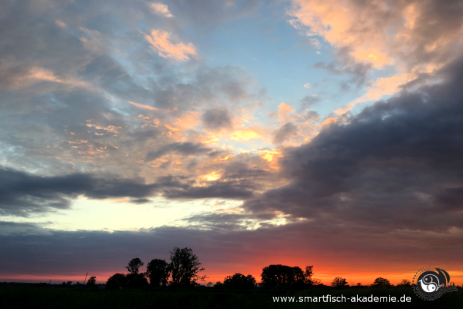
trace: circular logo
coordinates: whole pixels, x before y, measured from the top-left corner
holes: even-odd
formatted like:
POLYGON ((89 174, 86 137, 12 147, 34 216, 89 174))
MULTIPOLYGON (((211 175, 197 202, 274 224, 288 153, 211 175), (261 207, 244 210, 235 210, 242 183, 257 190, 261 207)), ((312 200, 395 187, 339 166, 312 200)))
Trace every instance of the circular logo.
POLYGON ((424 267, 419 270, 414 276, 412 286, 415 292, 418 296, 424 300, 434 300, 440 297, 446 292, 455 291, 457 290, 455 286, 449 286, 450 280, 450 276, 445 270, 438 268, 433 269, 429 267, 424 267))

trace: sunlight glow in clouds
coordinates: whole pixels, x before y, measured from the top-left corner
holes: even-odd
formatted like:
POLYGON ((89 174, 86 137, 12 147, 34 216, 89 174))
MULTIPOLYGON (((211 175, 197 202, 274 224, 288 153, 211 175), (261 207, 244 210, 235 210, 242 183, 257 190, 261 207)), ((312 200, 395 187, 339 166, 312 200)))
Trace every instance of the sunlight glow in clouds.
POLYGON ((387 78, 381 78, 375 81, 368 88, 366 94, 359 98, 342 106, 335 112, 342 113, 350 111, 356 104, 379 99, 383 96, 399 92, 400 86, 416 78, 423 73, 430 73, 440 68, 456 55, 452 50, 463 42, 463 28, 459 24, 459 28, 433 36, 423 36, 421 28, 417 26, 417 22, 433 24, 438 22, 433 20, 427 21, 420 16, 425 14, 423 3, 400 3, 386 0, 363 3, 351 0, 340 1, 332 0, 293 0, 293 8, 287 13, 295 18, 289 21, 297 29, 308 27, 307 36, 320 35, 336 48, 347 48, 347 52, 356 61, 360 63, 368 63, 377 69, 383 69, 389 65, 393 65, 397 71, 397 75, 387 78), (423 48, 428 56, 418 54, 423 48), (410 57, 416 61, 409 61, 410 57))
POLYGON ((190 59, 190 56, 195 57, 197 56, 195 48, 192 43, 185 44, 182 42, 176 43, 172 43, 170 35, 168 32, 161 30, 152 30, 150 35, 145 35, 145 39, 151 44, 153 50, 158 52, 158 55, 164 58, 170 58, 179 61, 185 61, 190 59))

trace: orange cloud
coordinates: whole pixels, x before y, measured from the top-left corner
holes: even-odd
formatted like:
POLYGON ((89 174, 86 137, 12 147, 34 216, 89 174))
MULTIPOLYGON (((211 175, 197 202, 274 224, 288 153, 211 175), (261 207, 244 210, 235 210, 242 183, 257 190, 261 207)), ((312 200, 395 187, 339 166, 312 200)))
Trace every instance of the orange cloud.
POLYGON ((294 27, 299 27, 299 23, 311 29, 306 33, 310 36, 317 35, 322 36, 332 45, 336 47, 341 47, 348 46, 352 48, 352 55, 358 62, 365 61, 370 62, 376 67, 380 68, 392 62, 386 51, 386 35, 382 28, 381 23, 374 17, 380 14, 386 12, 388 8, 380 2, 371 3, 367 8, 371 11, 366 11, 364 15, 360 16, 362 19, 361 23, 362 27, 359 27, 359 11, 364 8, 352 1, 316 0, 310 1, 298 0, 294 0, 296 7, 288 13, 296 18, 290 22, 294 27))
POLYGON ((150 110, 155 111, 159 110, 156 108, 151 106, 138 103, 129 101, 129 103, 135 106, 140 108, 150 110))
POLYGON ((295 120, 296 119, 289 114, 294 113, 294 111, 290 105, 284 102, 280 104, 279 107, 277 114, 278 114, 278 119, 281 124, 284 124, 295 120))
POLYGON ((200 113, 195 111, 191 111, 187 112, 179 118, 174 122, 174 126, 177 127, 184 129, 191 129, 197 125, 197 124, 202 121, 198 118, 200 117, 200 113))
POLYGON ((463 41, 463 24, 451 26, 434 27, 432 31, 425 31, 438 21, 440 17, 432 12, 428 3, 424 1, 408 2, 382 0, 374 1, 360 2, 353 0, 293 0, 293 7, 288 11, 288 15, 294 17, 288 22, 294 27, 304 32, 307 36, 322 36, 326 42, 339 49, 343 48, 357 62, 370 63, 375 69, 380 69, 387 65, 394 65, 397 72, 394 76, 376 80, 368 87, 367 92, 355 101, 347 103, 335 112, 339 114, 345 113, 361 102, 380 99, 384 95, 394 94, 400 90, 400 86, 423 73, 431 73, 440 68, 457 55, 463 41))
POLYGON ((170 34, 162 30, 152 30, 150 35, 146 34, 145 39, 150 43, 153 50, 158 52, 158 55, 164 58, 170 58, 179 61, 185 61, 190 59, 190 55, 194 57, 197 56, 195 48, 192 43, 185 44, 181 42, 179 43, 175 43, 171 42, 170 34))
POLYGON ((96 90, 97 88, 91 84, 87 82, 82 81, 75 79, 64 79, 57 76, 51 71, 47 69, 40 67, 33 67, 29 69, 28 74, 15 79, 13 83, 14 88, 20 88, 34 84, 41 81, 45 81, 57 83, 74 87, 80 87, 85 88, 91 90, 96 90))

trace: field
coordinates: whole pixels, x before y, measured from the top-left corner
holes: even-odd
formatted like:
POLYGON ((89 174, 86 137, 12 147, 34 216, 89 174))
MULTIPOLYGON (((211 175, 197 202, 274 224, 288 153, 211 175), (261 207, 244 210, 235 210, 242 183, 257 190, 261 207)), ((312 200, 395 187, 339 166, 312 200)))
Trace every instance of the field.
POLYGON ((75 308, 83 309, 90 308, 167 308, 235 308, 239 309, 252 308, 366 308, 462 308, 463 302, 463 292, 461 288, 457 292, 447 293, 437 300, 425 302, 416 296, 411 288, 350 288, 338 290, 326 287, 297 291, 256 289, 251 291, 239 291, 219 290, 212 288, 178 289, 139 289, 107 290, 102 287, 90 288, 23 285, 1 285, 0 290, 0 308, 12 309, 17 308, 64 308, 68 309, 75 308), (411 297, 411 303, 353 303, 348 301, 343 303, 298 303, 279 300, 279 302, 274 302, 272 297, 295 297, 296 301, 300 297, 329 295, 333 297, 342 295, 346 297, 357 296, 394 296, 398 299, 403 296, 411 297))

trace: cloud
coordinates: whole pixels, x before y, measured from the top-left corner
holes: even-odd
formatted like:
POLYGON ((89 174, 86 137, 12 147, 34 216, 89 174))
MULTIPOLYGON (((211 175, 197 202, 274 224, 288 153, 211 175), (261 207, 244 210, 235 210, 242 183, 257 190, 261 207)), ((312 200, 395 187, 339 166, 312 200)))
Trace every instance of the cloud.
MULTIPOLYGON (((292 18, 289 23, 310 37, 320 36, 338 50, 338 61, 326 64, 318 62, 317 67, 326 69, 333 73, 342 73, 353 74, 354 78, 350 81, 356 84, 357 88, 365 84, 367 73, 372 69, 383 69, 393 65, 397 72, 390 80, 392 91, 381 91, 380 87, 374 87, 359 100, 355 100, 342 107, 345 112, 351 109, 357 104, 369 100, 375 100, 379 96, 390 95, 398 90, 394 81, 398 79, 404 84, 415 79, 421 74, 434 72, 457 57, 463 41, 463 23, 456 15, 463 13, 463 5, 458 2, 452 2, 444 6, 438 0, 428 1, 409 1, 401 2, 386 0, 365 3, 353 0, 339 2, 335 0, 326 1, 318 0, 294 0, 292 9, 287 12, 292 18), (435 24, 441 25, 436 29, 435 24)), ((344 90, 348 89, 347 84, 343 84, 344 90)))
POLYGON ((240 200, 247 199, 253 196, 253 185, 249 182, 242 183, 234 181, 230 181, 228 182, 218 182, 210 185, 206 187, 191 187, 185 190, 180 190, 174 189, 166 191, 165 196, 172 199, 195 199, 214 198, 235 199, 240 200))
POLYGON ((322 99, 318 96, 314 96, 313 95, 309 96, 305 96, 305 97, 301 99, 301 103, 306 107, 310 107, 314 105, 320 101, 322 99))
POLYGON ((175 143, 169 144, 162 146, 159 150, 155 151, 149 152, 146 157, 146 161, 151 161, 160 158, 165 155, 171 153, 176 153, 184 156, 205 154, 213 149, 204 146, 204 145, 199 143, 183 142, 185 143, 175 143))
POLYGON ((290 138, 297 134, 297 127, 295 126, 291 123, 287 123, 274 132, 274 136, 273 143, 276 144, 280 144, 286 141, 290 138))
POLYGON ((425 231, 447 231, 452 228, 463 229, 459 204, 462 183, 459 171, 463 166, 463 144, 458 132, 463 131, 463 107, 460 103, 463 95, 459 82, 463 73, 463 60, 451 64, 440 71, 438 75, 442 83, 422 86, 409 91, 404 91, 385 101, 378 101, 358 114, 327 126, 307 144, 286 150, 280 160, 280 173, 292 181, 287 185, 265 192, 262 196, 245 202, 244 208, 255 214, 260 213, 267 214, 279 211, 294 218, 305 218, 311 220, 323 220, 327 215, 333 220, 341 220, 347 225, 378 227, 391 231, 403 229, 425 231))
POLYGON ((353 77, 346 82, 353 84, 358 88, 364 85, 367 81, 368 75, 371 71, 373 67, 372 63, 364 62, 358 62, 350 56, 350 49, 346 47, 339 49, 336 53, 337 60, 335 60, 329 63, 318 62, 313 65, 314 68, 327 70, 330 74, 338 75, 347 74, 353 77))
POLYGON ((153 50, 158 52, 158 55, 164 58, 170 58, 179 61, 185 61, 197 56, 196 49, 192 43, 185 44, 181 42, 177 43, 172 43, 170 35, 168 32, 161 30, 155 30, 153 29, 150 35, 145 35, 145 39, 150 43, 153 50))
POLYGON ((240 129, 233 131, 230 137, 230 139, 237 141, 246 141, 254 139, 259 139, 264 137, 264 135, 261 129, 257 127, 245 127, 247 128, 240 129))
POLYGON ((201 117, 203 124, 207 130, 215 131, 219 131, 223 129, 232 129, 232 121, 230 113, 227 108, 216 108, 214 109, 206 110, 201 117))
POLYGON ((1 168, 0 171, 0 212, 4 215, 27 216, 31 214, 52 211, 58 209, 69 209, 71 206, 71 199, 75 198, 80 195, 95 199, 101 199, 123 197, 129 197, 133 198, 135 203, 146 202, 145 197, 152 196, 157 189, 176 184, 169 179, 166 179, 156 184, 145 184, 142 179, 128 179, 113 177, 99 177, 89 174, 74 174, 59 176, 38 176, 15 170, 1 168))
POLYGON ((158 109, 154 107, 148 105, 132 102, 128 102, 131 104, 139 108, 145 109, 153 111, 157 111, 158 109))
POLYGON ((261 0, 247 0, 241 1, 236 6, 234 1, 195 1, 181 0, 179 1, 173 1, 168 4, 171 10, 176 13, 176 18, 182 22, 185 27, 192 27, 196 28, 198 33, 207 33, 213 30, 216 25, 239 19, 256 15, 265 2, 261 0))
MULTIPOLYGON (((208 214, 201 217, 192 217, 188 219, 191 225, 199 221, 208 222, 207 229, 165 227, 134 231, 55 231, 36 226, 27 233, 14 233, 0 236, 0 240, 4 249, 0 253, 0 263, 10 265, 0 273, 3 280, 38 280, 47 282, 51 277, 54 283, 70 280, 79 282, 86 272, 96 275, 98 282, 105 282, 113 273, 125 271, 124 267, 135 255, 146 263, 154 258, 169 259, 169 252, 175 247, 191 247, 205 268, 210 281, 222 281, 224 277, 237 272, 251 273, 259 281, 263 266, 280 263, 303 267, 309 264, 314 266, 315 277, 321 278, 326 285, 339 274, 369 285, 378 275, 386 277, 397 284, 405 273, 412 275, 416 270, 416 261, 426 256, 426 263, 443 266, 452 274, 461 264, 459 246, 462 237, 454 234, 423 234, 406 231, 399 233, 371 229, 363 230, 354 226, 347 230, 343 230, 341 222, 299 223, 269 227, 265 226, 257 230, 246 229, 252 222, 244 220, 241 215, 221 214, 208 214), (400 259, 400 264, 390 263, 394 259, 400 259), (237 266, 236 261, 242 261, 246 262, 237 266)), ((19 231, 25 228, 24 223, 0 222, 0 228, 19 231)))
POLYGON ((310 83, 306 83, 305 85, 304 83, 304 88, 311 88, 311 84, 310 83))
POLYGON ((162 15, 168 18, 170 18, 174 17, 170 12, 167 5, 162 3, 148 3, 148 5, 150 9, 153 14, 162 15))

